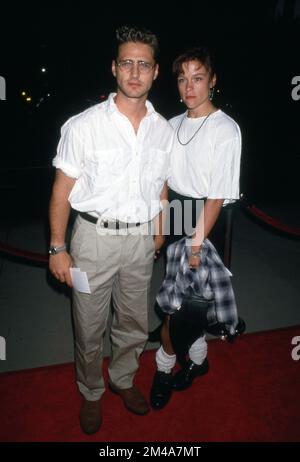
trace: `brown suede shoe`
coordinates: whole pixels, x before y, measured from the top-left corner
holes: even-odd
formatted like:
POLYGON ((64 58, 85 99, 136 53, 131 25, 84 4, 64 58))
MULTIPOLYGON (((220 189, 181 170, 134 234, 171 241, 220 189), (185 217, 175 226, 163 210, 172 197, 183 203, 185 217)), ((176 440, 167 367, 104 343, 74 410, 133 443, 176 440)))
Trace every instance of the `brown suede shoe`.
POLYGON ((111 382, 109 382, 109 386, 111 391, 119 395, 122 399, 127 409, 132 412, 139 415, 144 415, 149 412, 150 408, 147 403, 145 399, 140 392, 135 386, 127 389, 121 389, 119 388, 111 382))
POLYGON ((100 429, 102 422, 103 418, 102 417, 102 413, 100 407, 100 400, 94 401, 89 401, 83 398, 83 400, 80 412, 80 425, 83 432, 89 435, 95 433, 100 429))

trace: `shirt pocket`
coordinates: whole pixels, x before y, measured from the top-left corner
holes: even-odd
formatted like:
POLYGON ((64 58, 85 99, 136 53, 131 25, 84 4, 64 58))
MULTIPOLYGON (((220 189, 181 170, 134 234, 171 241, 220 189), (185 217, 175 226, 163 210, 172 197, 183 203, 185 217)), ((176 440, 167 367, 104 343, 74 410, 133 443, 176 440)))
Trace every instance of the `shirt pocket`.
POLYGON ((167 152, 157 148, 150 148, 149 152, 145 161, 145 170, 148 178, 154 181, 163 182, 166 180, 168 172, 168 157, 167 152))
POLYGON ((85 170, 87 176, 91 181, 94 187, 102 189, 122 178, 127 167, 130 161, 129 157, 125 155, 125 152, 121 149, 99 149, 94 151, 91 155, 86 157, 86 166, 85 170))

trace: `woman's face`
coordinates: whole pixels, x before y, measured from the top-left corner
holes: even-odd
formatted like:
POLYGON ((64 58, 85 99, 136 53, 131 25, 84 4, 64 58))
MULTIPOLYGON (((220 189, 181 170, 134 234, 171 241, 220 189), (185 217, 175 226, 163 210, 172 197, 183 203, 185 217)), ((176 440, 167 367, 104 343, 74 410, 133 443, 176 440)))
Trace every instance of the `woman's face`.
POLYGON ((199 60, 195 60, 182 63, 182 71, 178 76, 177 80, 179 93, 182 100, 189 110, 197 112, 198 109, 200 113, 211 106, 211 103, 209 99, 210 88, 214 87, 216 82, 216 76, 211 77, 207 70, 199 60))

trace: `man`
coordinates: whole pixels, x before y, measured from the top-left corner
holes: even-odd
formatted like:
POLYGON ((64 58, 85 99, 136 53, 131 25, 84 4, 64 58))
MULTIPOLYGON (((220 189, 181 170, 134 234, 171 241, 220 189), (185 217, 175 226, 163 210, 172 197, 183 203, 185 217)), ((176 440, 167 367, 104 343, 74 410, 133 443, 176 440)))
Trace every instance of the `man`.
POLYGON ((110 94, 108 100, 91 108, 68 120, 62 128, 62 135, 53 164, 57 169, 50 205, 51 244, 50 249, 50 269, 53 275, 62 282, 72 286, 70 267, 74 266, 87 273, 91 294, 83 293, 73 289, 73 307, 76 345, 75 354, 78 387, 83 396, 80 417, 81 428, 86 434, 98 432, 102 422, 100 399, 105 389, 102 373, 102 345, 112 296, 114 308, 111 331, 112 353, 109 368, 109 384, 112 391, 120 395, 129 410, 140 415, 146 414, 149 408, 144 398, 133 383, 140 355, 147 341, 148 329, 147 317, 149 288, 154 254, 162 245, 162 237, 157 233, 154 238, 148 230, 156 219, 157 224, 167 189, 165 184, 172 141, 172 130, 167 121, 155 111, 146 96, 158 74, 158 65, 156 59, 158 46, 156 36, 149 31, 123 27, 117 30, 117 52, 112 64, 112 73, 116 79, 117 94, 110 94), (71 207, 79 212, 72 234, 70 256, 65 249, 65 233, 71 207))

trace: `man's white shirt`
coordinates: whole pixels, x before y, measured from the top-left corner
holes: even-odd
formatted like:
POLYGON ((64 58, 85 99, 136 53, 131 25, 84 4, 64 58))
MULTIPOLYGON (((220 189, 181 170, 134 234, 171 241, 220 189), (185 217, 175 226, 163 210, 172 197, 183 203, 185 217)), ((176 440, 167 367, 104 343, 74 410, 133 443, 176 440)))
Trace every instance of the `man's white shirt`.
POLYGON ((92 107, 68 120, 61 129, 61 138, 58 145, 57 154, 53 160, 53 165, 63 171, 66 175, 76 179, 75 184, 70 194, 69 199, 71 206, 76 210, 89 213, 94 216, 102 216, 127 222, 146 222, 153 219, 160 211, 162 207, 159 198, 163 185, 167 178, 169 171, 170 155, 173 139, 173 131, 169 123, 160 115, 156 112, 150 102, 146 101, 147 115, 142 119, 137 134, 128 118, 119 111, 114 101, 115 94, 110 94, 108 100, 92 107))

